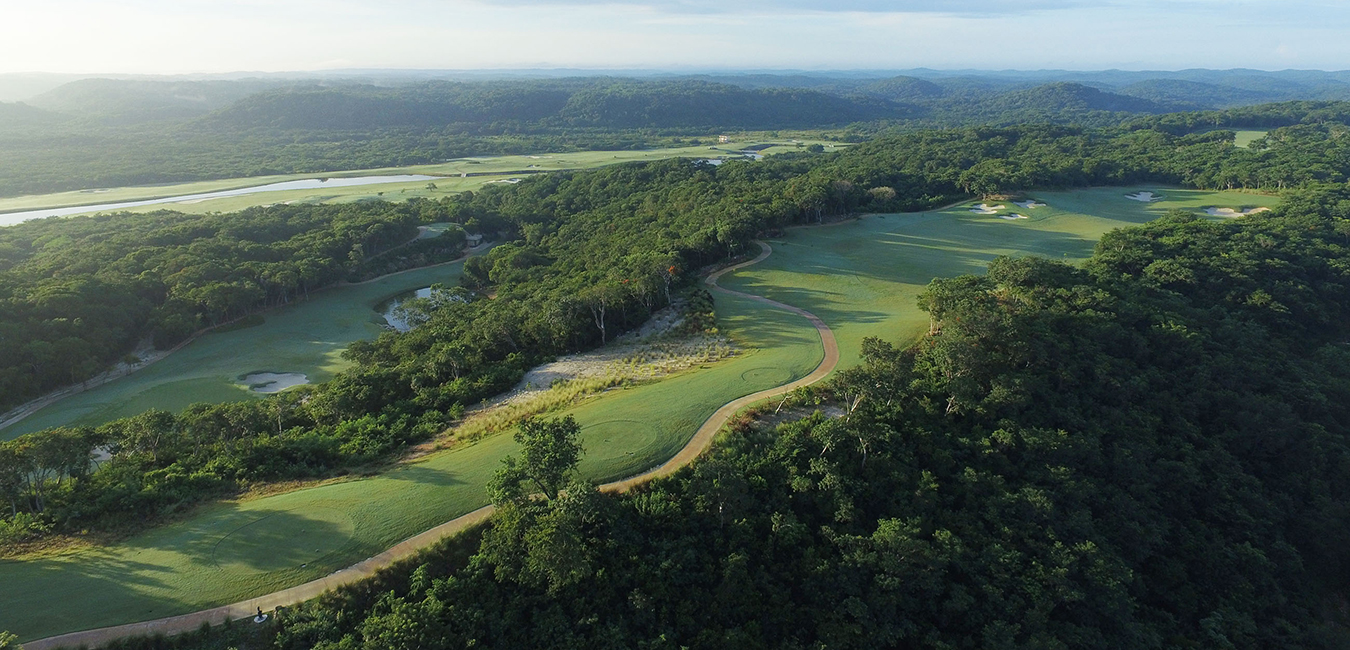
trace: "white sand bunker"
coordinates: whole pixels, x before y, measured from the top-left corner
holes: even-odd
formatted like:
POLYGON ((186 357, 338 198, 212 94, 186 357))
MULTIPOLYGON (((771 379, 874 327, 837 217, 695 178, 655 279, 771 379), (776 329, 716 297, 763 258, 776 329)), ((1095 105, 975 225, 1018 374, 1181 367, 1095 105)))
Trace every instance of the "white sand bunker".
POLYGON ((1126 195, 1126 198, 1133 200, 1144 202, 1154 202, 1162 199, 1162 197, 1151 192, 1146 191, 1142 191, 1130 195, 1126 195))
POLYGON ((288 373, 256 372, 241 377, 239 381, 254 392, 271 394, 279 392, 292 387, 310 383, 307 377, 304 373, 288 373))
POLYGON ((970 211, 977 214, 988 215, 996 214, 998 210, 1003 210, 1006 206, 1002 205, 995 206, 991 206, 985 203, 982 203, 970 209, 970 211))
POLYGON ((1002 219, 1008 220, 1027 219, 1025 215, 1014 213, 1007 215, 997 215, 1002 219))
POLYGON ((1033 209, 1046 206, 1046 204, 1037 202, 1030 199, 1025 201, 1019 201, 1013 202, 1017 205, 1025 209, 1033 209))
POLYGON ((1222 217, 1233 217, 1244 216, 1268 211, 1271 209, 1266 207, 1261 207, 1238 211, 1232 208, 1219 208, 1211 207, 1206 209, 1206 213, 1211 216, 1222 217))

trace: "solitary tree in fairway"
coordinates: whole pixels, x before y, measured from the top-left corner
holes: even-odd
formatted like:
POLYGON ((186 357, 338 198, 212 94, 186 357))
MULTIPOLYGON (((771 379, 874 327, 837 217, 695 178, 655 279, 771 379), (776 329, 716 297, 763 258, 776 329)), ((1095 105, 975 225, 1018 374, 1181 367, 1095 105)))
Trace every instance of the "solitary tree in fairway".
POLYGON ((544 586, 552 592, 590 576, 597 547, 594 530, 600 518, 600 497, 594 486, 572 476, 580 459, 579 426, 572 417, 546 421, 531 419, 522 422, 514 438, 523 446, 520 457, 508 457, 489 485, 489 492, 497 509, 492 526, 485 536, 481 548, 482 555, 495 565, 498 577, 530 585, 544 586), (536 491, 543 493, 547 500, 531 498, 536 491))
POLYGON ((504 458, 504 466, 494 477, 489 486, 489 492, 495 504, 501 505, 507 502, 518 502, 529 497, 530 492, 536 490, 542 493, 551 501, 556 499, 580 459, 581 446, 578 440, 580 427, 571 416, 559 419, 545 421, 532 418, 523 421, 514 437, 522 445, 521 456, 504 458))

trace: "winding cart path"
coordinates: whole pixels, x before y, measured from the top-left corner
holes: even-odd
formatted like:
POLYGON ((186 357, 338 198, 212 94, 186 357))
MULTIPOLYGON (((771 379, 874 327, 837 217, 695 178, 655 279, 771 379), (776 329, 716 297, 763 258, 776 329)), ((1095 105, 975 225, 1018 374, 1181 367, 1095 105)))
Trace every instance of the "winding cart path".
MULTIPOLYGON (((169 635, 195 630, 205 623, 218 624, 227 619, 236 620, 253 617, 258 610, 271 611, 280 606, 288 606, 311 599, 328 590, 358 581, 443 539, 485 521, 492 514, 493 506, 485 506, 412 537, 375 556, 319 579, 279 591, 227 605, 182 615, 135 623, 70 633, 24 643, 24 650, 50 650, 62 647, 97 647, 117 639, 130 636, 162 634, 169 635)), ((706 420, 687 444, 674 456, 658 467, 632 477, 600 486, 605 492, 622 492, 653 479, 669 475, 688 464, 710 446, 715 435, 739 411, 757 402, 785 394, 797 388, 817 382, 834 370, 839 360, 839 350, 833 333, 823 321, 808 311, 763 297, 723 288, 716 284, 721 275, 761 262, 772 254, 772 247, 760 240, 761 253, 753 259, 716 271, 705 278, 705 283, 715 291, 748 299, 802 316, 814 326, 821 338, 824 354, 822 361, 810 374, 789 383, 732 400, 721 407, 706 420)))

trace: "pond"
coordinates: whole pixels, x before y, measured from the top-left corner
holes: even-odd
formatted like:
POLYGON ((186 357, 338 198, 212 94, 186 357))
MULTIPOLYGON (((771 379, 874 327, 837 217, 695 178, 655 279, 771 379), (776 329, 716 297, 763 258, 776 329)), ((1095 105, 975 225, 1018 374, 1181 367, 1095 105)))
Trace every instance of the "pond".
POLYGON ((379 310, 385 320, 392 329, 399 332, 405 332, 413 329, 414 325, 403 318, 397 310, 400 305, 410 299, 425 298, 431 297, 432 287, 425 287, 402 294, 391 299, 387 302, 380 306, 379 310))
POLYGON ((340 178, 317 178, 288 181, 236 189, 126 202, 54 208, 0 214, 0 226, 13 225, 32 219, 96 212, 108 212, 149 205, 195 202, 219 198, 259 193, 311 189, 332 188, 391 183, 433 180, 441 177, 422 175, 383 175, 340 178))

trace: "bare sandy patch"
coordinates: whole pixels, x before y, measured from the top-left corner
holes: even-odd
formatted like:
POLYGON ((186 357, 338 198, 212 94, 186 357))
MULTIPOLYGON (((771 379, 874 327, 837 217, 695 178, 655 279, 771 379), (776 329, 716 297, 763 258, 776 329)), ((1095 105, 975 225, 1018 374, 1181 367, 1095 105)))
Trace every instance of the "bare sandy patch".
POLYGON ((985 203, 980 204, 971 208, 970 211, 977 214, 986 215, 995 215, 997 211, 1007 208, 1003 205, 991 206, 985 203))
POLYGON ((1009 220, 1027 219, 1027 216, 1015 213, 1012 213, 1008 215, 998 215, 1000 219, 1009 220))
POLYGON ((1260 207, 1243 210, 1239 210, 1225 207, 1220 208, 1216 207, 1210 207, 1205 209, 1206 213, 1211 216, 1222 217, 1237 217, 1260 213, 1271 210, 1267 207, 1260 207))
POLYGON ((1148 191, 1141 191, 1134 194, 1126 195, 1125 198, 1142 202, 1153 202, 1162 200, 1161 196, 1148 191))
POLYGON ((565 408, 591 395, 622 386, 648 382, 698 366, 734 356, 737 352, 732 342, 724 336, 705 334, 678 336, 675 331, 682 321, 675 309, 667 308, 658 312, 640 329, 625 335, 597 350, 565 356, 529 370, 513 390, 486 401, 472 410, 437 443, 435 447, 444 447, 458 440, 472 439, 511 428, 522 419, 565 408))
POLYGON ((1042 207, 1046 207, 1047 204, 1038 202, 1029 199, 1025 201, 1016 201, 1014 204, 1025 209, 1034 209, 1042 207))

